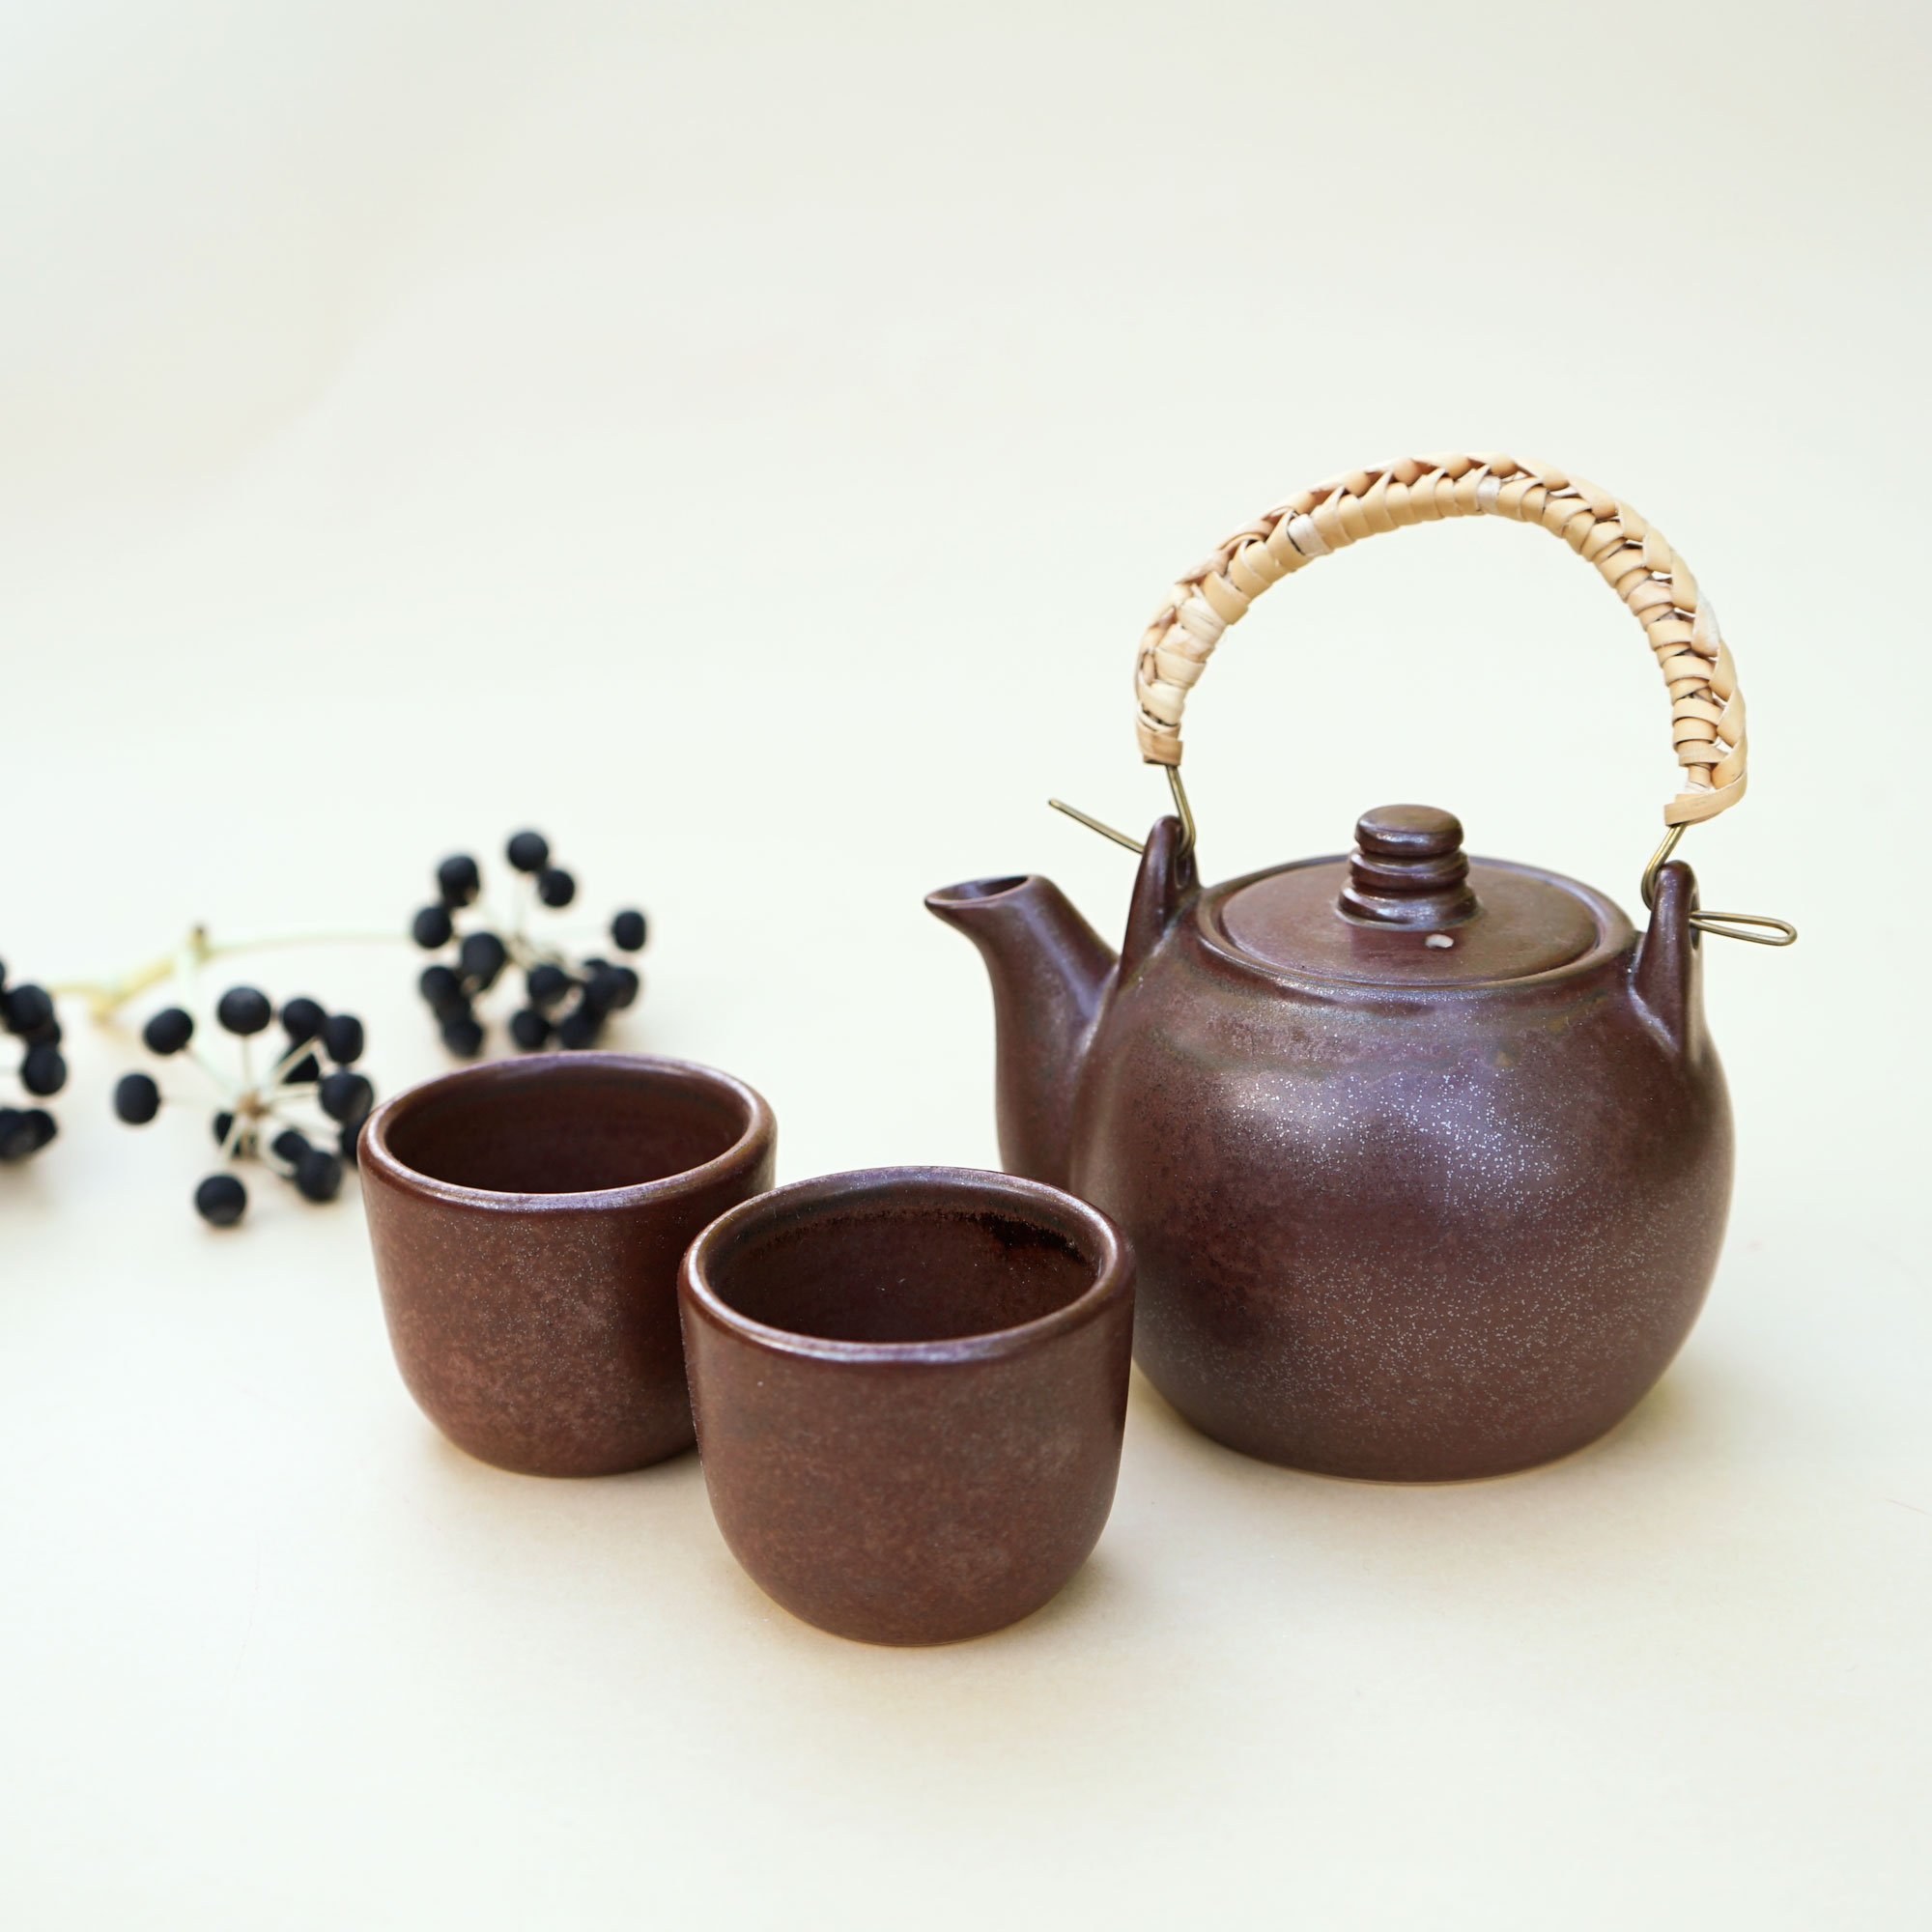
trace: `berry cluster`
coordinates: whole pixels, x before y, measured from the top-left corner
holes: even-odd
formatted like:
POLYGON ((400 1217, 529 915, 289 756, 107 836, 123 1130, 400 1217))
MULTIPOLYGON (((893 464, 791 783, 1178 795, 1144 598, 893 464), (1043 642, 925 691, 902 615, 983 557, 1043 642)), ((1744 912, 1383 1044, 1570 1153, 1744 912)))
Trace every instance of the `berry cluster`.
MULTIPOLYGON (((32 1101, 50 1097, 66 1087, 68 1065, 59 1049, 63 1034, 50 994, 38 983, 22 981, 8 985, 5 964, 0 964, 0 1026, 21 1041, 23 1050, 15 1074, 19 1085, 32 1101)), ((55 1137, 58 1125, 45 1107, 0 1105, 0 1162, 20 1162, 40 1151, 55 1137)))
MULTIPOLYGON (((364 1025, 353 1013, 332 1013, 305 995, 288 1000, 277 1016, 266 993, 243 984, 222 993, 214 1011, 219 1028, 242 1040, 240 1081, 227 1078, 191 1049, 196 1028, 193 1016, 182 1007, 166 1007, 148 1019, 141 1037, 149 1051, 165 1059, 185 1055, 219 1089, 221 1103, 213 1113, 212 1131, 225 1162, 258 1161, 291 1183, 308 1202, 329 1202, 341 1191, 345 1162, 354 1164, 357 1130, 375 1103, 373 1084, 354 1066, 364 1050, 364 1025), (268 1070, 256 1078, 250 1042, 278 1017, 284 1037, 268 1070), (308 1104, 320 1109, 327 1124, 293 1121, 290 1111, 308 1104)), ((248 1195, 240 1175, 225 1170, 204 1178, 194 1193, 195 1208, 215 1227, 231 1227, 242 1217, 248 1195)), ((156 1082, 145 1072, 130 1072, 117 1084, 113 1110, 123 1122, 144 1126, 156 1118, 165 1099, 156 1082)))
MULTIPOLYGON (((479 904, 484 883, 476 859, 463 853, 444 859, 436 870, 439 898, 416 913, 410 928, 415 944, 427 952, 446 954, 424 967, 417 983, 452 1054, 472 1059, 482 1050, 486 1035, 475 1005, 510 970, 523 976, 524 1002, 511 1014, 507 1027, 514 1045, 526 1052, 554 1044, 574 1051, 597 1044, 611 1014, 634 1004, 641 985, 636 969, 601 956, 578 957, 527 930, 536 908, 568 909, 578 896, 572 873, 553 864, 549 842, 540 833, 523 830, 508 839, 505 855, 516 876, 508 917, 493 916, 479 904)), ((614 915, 608 929, 614 950, 634 954, 643 949, 648 931, 642 912, 628 908, 614 915)))

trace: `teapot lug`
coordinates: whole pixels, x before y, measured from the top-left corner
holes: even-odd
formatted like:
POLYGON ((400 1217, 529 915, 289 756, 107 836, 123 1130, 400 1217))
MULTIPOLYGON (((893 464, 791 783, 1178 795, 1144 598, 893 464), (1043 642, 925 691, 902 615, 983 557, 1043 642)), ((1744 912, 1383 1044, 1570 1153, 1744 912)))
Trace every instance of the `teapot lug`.
POLYGON ((1148 838, 1135 885, 1120 960, 1120 979, 1123 983, 1157 948, 1184 905, 1198 893, 1199 883, 1193 848, 1184 841, 1181 821, 1170 814, 1157 820, 1148 838))
POLYGON ((1639 942, 1632 973, 1632 988, 1641 1009, 1680 1054, 1689 1053, 1700 1021, 1698 976, 1698 936, 1690 917, 1696 906, 1696 882, 1690 866, 1675 860, 1660 868, 1655 881, 1650 923, 1639 942))

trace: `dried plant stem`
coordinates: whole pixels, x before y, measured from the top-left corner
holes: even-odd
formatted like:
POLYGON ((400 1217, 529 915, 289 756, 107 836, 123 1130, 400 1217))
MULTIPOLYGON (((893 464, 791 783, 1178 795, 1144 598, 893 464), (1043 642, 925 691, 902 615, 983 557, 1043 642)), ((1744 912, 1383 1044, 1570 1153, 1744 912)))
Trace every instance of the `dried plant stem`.
POLYGON ((355 931, 260 936, 215 942, 205 925, 195 924, 176 948, 112 980, 65 982, 50 989, 55 996, 86 999, 92 1018, 103 1022, 145 992, 176 979, 189 978, 206 963, 240 953, 327 945, 393 945, 405 942, 399 933, 355 931))

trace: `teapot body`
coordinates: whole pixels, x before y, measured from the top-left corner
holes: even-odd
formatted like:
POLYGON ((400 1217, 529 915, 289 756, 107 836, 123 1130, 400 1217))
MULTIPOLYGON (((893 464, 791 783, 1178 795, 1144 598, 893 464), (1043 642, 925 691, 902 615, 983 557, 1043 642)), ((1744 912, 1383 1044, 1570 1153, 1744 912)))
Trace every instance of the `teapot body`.
POLYGON ((1644 946, 1608 899, 1548 873, 1488 862, 1477 878, 1500 898, 1513 872, 1571 893, 1595 921, 1594 944, 1560 966, 1499 981, 1353 984, 1259 961, 1230 935, 1222 914, 1251 881, 1176 895, 1156 931, 1134 936, 1085 1045, 1073 1093, 1067 1163, 1071 1186, 1128 1231, 1140 1260, 1135 1357, 1162 1396, 1208 1435, 1252 1456, 1327 1474, 1387 1480, 1453 1480, 1504 1473, 1579 1449, 1623 1419, 1660 1378, 1691 1328, 1715 1270, 1729 1205, 1733 1139, 1724 1079, 1702 1024, 1689 874, 1676 866, 1644 946))

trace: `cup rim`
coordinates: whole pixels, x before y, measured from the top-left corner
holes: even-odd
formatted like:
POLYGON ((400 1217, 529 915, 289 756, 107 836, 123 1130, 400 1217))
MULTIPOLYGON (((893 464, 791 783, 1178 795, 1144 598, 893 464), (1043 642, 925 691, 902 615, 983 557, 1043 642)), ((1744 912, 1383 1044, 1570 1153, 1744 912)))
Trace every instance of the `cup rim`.
POLYGON ((743 1201, 712 1222, 688 1249, 680 1270, 680 1292, 687 1303, 740 1339, 776 1353, 829 1361, 899 1365, 980 1361, 1016 1354, 1091 1322, 1130 1294, 1136 1274, 1133 1255, 1124 1236, 1102 1211, 1065 1191, 1017 1175, 964 1167, 901 1165, 841 1171, 788 1183, 743 1201), (1094 1264, 1094 1280, 1073 1299, 1025 1322, 963 1335, 918 1340, 867 1341, 810 1335, 757 1321, 725 1302, 707 1273, 718 1252, 761 1219, 784 1218, 788 1209, 836 1206, 915 1188, 927 1195, 935 1188, 957 1195, 962 1204, 1005 1208, 1020 1218, 1079 1226, 1082 1257, 1094 1264))
POLYGON ((659 1056, 605 1051, 554 1051, 461 1066, 412 1085, 380 1103, 363 1124, 357 1146, 359 1167, 405 1192, 453 1206, 498 1212, 569 1211, 616 1208, 665 1200, 700 1189, 761 1157, 773 1143, 777 1126, 770 1105, 757 1091, 734 1075, 702 1064, 659 1056), (734 1099, 745 1109, 746 1125, 729 1147, 700 1164, 651 1179, 610 1188, 551 1192, 524 1192, 474 1187, 432 1176, 399 1158, 388 1142, 392 1126, 455 1090, 507 1087, 549 1079, 560 1073, 570 1077, 599 1071, 623 1075, 674 1078, 734 1099))

